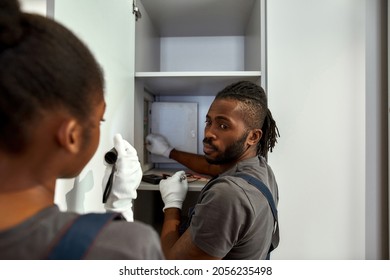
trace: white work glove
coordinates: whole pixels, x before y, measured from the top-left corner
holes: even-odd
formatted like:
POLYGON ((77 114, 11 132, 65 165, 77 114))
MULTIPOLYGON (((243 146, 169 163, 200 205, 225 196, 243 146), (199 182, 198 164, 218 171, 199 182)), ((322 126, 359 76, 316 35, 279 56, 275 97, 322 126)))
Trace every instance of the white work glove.
POLYGON ((167 208, 177 208, 181 209, 188 190, 188 182, 184 171, 178 171, 172 176, 167 178, 160 181, 159 186, 160 191, 161 195, 164 205, 163 212, 167 208))
POLYGON ((126 140, 125 141, 119 133, 114 136, 114 146, 118 154, 116 164, 110 164, 103 162, 106 166, 105 175, 102 184, 104 189, 105 189, 113 168, 114 168, 112 188, 107 200, 104 206, 106 210, 120 213, 125 217, 127 221, 133 221, 134 219, 132 207, 133 202, 132 200, 137 198, 137 190, 142 178, 142 170, 138 159, 137 152, 126 140))
POLYGON ((147 150, 153 154, 164 156, 164 157, 169 158, 170 152, 172 151, 173 147, 171 147, 167 140, 164 136, 157 134, 149 134, 146 138, 146 144, 147 150))

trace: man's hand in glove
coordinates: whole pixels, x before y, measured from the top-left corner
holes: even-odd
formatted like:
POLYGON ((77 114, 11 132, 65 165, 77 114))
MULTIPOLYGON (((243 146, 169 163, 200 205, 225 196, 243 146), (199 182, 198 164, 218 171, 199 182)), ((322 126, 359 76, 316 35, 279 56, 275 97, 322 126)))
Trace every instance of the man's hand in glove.
POLYGON ((164 136, 157 134, 149 134, 146 138, 147 145, 146 146, 148 151, 152 153, 153 154, 164 156, 164 157, 169 158, 170 152, 172 151, 173 147, 171 147, 167 140, 164 136))
POLYGON ((117 159, 115 164, 109 164, 105 162, 106 168, 105 175, 103 179, 103 189, 105 189, 113 168, 114 168, 112 180, 112 189, 104 206, 108 211, 119 212, 125 217, 127 221, 133 221, 132 200, 137 198, 137 190, 142 178, 142 170, 138 159, 137 152, 126 140, 125 141, 119 133, 114 136, 114 146, 117 152, 117 159))
POLYGON ((167 178, 160 181, 159 185, 161 196, 165 206, 164 205, 163 211, 168 208, 177 208, 181 209, 188 190, 188 182, 184 171, 178 171, 172 176, 167 178))

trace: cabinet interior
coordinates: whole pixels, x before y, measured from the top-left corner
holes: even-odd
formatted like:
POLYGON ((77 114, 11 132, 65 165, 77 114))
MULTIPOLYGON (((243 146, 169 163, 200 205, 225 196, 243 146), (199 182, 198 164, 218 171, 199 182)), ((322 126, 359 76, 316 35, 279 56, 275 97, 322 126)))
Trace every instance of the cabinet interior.
POLYGON ((264 33, 261 22, 261 0, 238 1, 234 0, 212 0, 190 1, 166 0, 162 1, 150 0, 137 0, 142 16, 136 23, 135 44, 135 78, 144 82, 144 86, 155 95, 213 95, 229 83, 241 79, 248 79, 254 81, 260 81, 262 66, 262 37, 264 33))
MULTIPOLYGON (((198 0, 194 1, 172 0, 138 0, 136 3, 141 14, 135 25, 135 141, 138 145, 140 159, 145 174, 160 174, 164 172, 172 172, 185 168, 177 163, 153 163, 145 149, 145 137, 151 131, 147 111, 151 109, 150 102, 196 102, 198 106, 198 126, 198 153, 202 153, 203 130, 205 117, 215 95, 227 85, 240 80, 249 80, 262 85, 264 81, 265 58, 264 51, 265 47, 264 4, 264 0, 198 0)), ((139 188, 140 192, 135 208, 136 218, 152 224, 158 229, 162 222, 161 199, 159 192, 148 192, 148 190, 158 190, 158 186, 142 182, 139 188)), ((205 185, 204 181, 189 183, 189 191, 184 205, 195 204, 198 191, 205 185)))
MULTIPOLYGON (((264 9, 264 3, 260 0, 247 0, 243 1, 229 0, 202 0, 192 1, 170 0, 159 1, 153 0, 138 0, 136 3, 141 14, 135 25, 135 100, 136 104, 135 113, 135 119, 138 124, 135 128, 135 139, 140 143, 142 162, 145 171, 157 167, 149 159, 144 151, 144 139, 148 132, 148 124, 145 118, 144 107, 147 102, 197 102, 199 107, 198 122, 198 142, 201 143, 203 136, 203 124, 206 113, 216 93, 229 84, 241 80, 248 80, 261 84, 264 76, 262 72, 265 64, 263 56, 265 34, 262 14, 264 9)), ((198 144, 198 153, 202 153, 202 147, 198 144)), ((165 168, 168 166, 159 166, 165 168)))

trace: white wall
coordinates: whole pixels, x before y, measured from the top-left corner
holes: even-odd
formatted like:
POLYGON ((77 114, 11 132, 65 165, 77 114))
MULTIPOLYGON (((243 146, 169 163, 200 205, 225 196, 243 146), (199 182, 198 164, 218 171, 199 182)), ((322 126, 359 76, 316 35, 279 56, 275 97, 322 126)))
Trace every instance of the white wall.
POLYGON ((23 10, 27 12, 40 14, 42 15, 46 15, 46 0, 19 0, 20 5, 22 9, 23 10))
MULTIPOLYGON (((367 213, 371 213, 377 200, 366 201, 366 192, 370 193, 378 185, 369 185, 368 177, 372 176, 370 169, 366 165, 366 142, 368 138, 374 139, 371 148, 380 152, 380 147, 375 146, 376 135, 366 135, 367 115, 376 107, 366 108, 366 101, 375 98, 375 94, 366 92, 366 0, 335 0, 325 1, 299 0, 293 1, 273 0, 268 2, 267 12, 268 88, 270 107, 279 126, 281 137, 274 153, 270 155, 270 162, 276 174, 280 188, 280 210, 281 242, 273 257, 277 259, 365 259, 368 248, 374 245, 375 240, 366 240, 367 213)), ((370 258, 380 257, 377 251, 370 258)), ((367 1, 370 5, 375 1, 367 1)), ((373 230, 377 233, 378 226, 373 230)))

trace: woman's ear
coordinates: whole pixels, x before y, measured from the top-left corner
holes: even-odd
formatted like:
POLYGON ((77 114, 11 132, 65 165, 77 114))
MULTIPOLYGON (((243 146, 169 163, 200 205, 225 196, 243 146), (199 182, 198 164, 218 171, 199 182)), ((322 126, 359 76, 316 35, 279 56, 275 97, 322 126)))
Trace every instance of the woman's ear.
POLYGON ((251 130, 248 136, 248 144, 251 145, 257 145, 257 144, 260 140, 262 136, 262 130, 260 129, 254 129, 252 130, 251 130))
POLYGON ((77 153, 80 151, 81 147, 81 143, 82 129, 77 120, 73 118, 69 118, 62 121, 62 122, 58 129, 57 134, 57 140, 60 146, 67 151, 73 154, 77 153))

